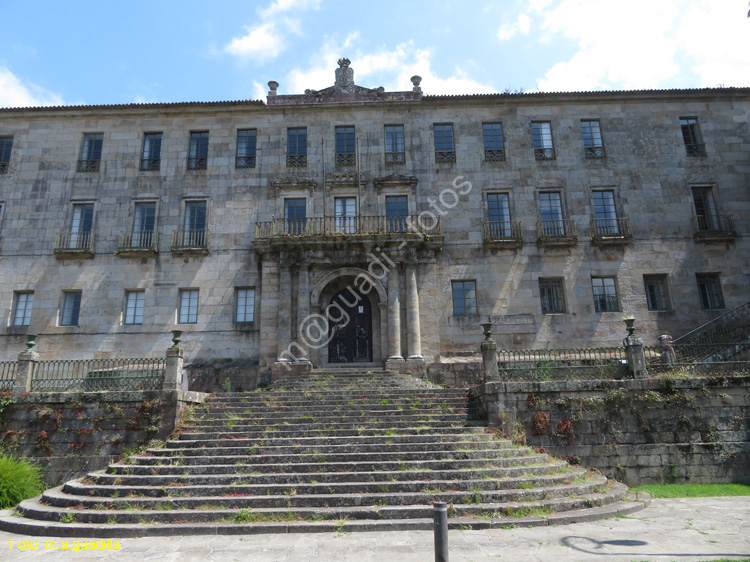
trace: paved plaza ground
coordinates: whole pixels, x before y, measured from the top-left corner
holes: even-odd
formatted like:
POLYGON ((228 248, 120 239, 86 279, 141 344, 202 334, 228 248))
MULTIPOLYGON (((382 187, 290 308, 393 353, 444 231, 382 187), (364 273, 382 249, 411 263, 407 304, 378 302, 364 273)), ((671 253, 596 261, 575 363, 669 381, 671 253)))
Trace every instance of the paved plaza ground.
MULTIPOLYGON (((518 561, 523 562, 582 562, 595 561, 618 562, 693 562, 723 559, 735 560, 750 559, 750 497, 655 499, 647 509, 628 517, 564 526, 483 531, 449 531, 450 562, 518 561)), ((296 561, 347 562, 351 561, 430 562, 434 560, 433 532, 306 534, 226 536, 207 536, 119 539, 119 549, 71 551, 74 539, 70 539, 71 550, 46 550, 44 537, 32 537, 39 545, 38 549, 21 552, 16 548, 10 549, 10 540, 28 538, 0 531, 0 560, 89 560, 141 562, 156 560, 187 562, 204 561, 292 562, 296 561)))

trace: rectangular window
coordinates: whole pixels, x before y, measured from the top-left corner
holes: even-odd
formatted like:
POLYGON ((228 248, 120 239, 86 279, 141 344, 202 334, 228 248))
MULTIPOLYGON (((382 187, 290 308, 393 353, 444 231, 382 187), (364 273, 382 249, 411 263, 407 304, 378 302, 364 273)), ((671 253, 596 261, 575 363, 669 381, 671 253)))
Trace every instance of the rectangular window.
POLYGON ((236 307, 235 320, 239 323, 249 323, 254 321, 255 291, 254 289, 245 289, 238 288, 236 291, 236 307))
POLYGON ((714 231, 719 230, 719 220, 711 186, 699 186, 692 188, 693 199, 696 215, 696 219, 699 231, 714 231))
POLYGON ((489 235, 493 237, 509 237, 512 233, 509 203, 509 193, 489 193, 487 196, 489 231, 489 235))
POLYGON ((257 134, 256 129, 237 130, 236 168, 255 168, 256 164, 256 156, 257 134))
POLYGON ((356 197, 337 197, 334 201, 334 207, 336 232, 343 233, 354 233, 357 231, 356 214, 356 197))
POLYGON ((485 157, 485 161, 504 161, 505 157, 503 136, 501 123, 483 123, 483 133, 485 157))
POLYGON ((187 201, 185 204, 185 213, 183 225, 183 246, 203 246, 207 245, 207 205, 206 201, 187 201))
POLYGON ((338 166, 353 166, 356 164, 355 143, 355 130, 354 126, 337 126, 335 129, 335 164, 338 166))
POLYGON ((287 234, 300 235, 305 232, 306 222, 306 198, 286 198, 284 202, 285 231, 287 234))
POLYGON ((92 247, 92 237, 94 210, 94 204, 77 204, 73 206, 73 213, 70 231, 70 242, 68 247, 83 249, 92 247))
POLYGON ((671 303, 666 275, 644 275, 644 284, 648 309, 654 311, 671 310, 671 303))
POLYGON ((599 120, 582 120, 581 123, 585 157, 595 159, 604 158, 606 154, 603 143, 599 120))
POLYGON ((187 323, 197 323, 199 289, 181 289, 179 293, 180 298, 179 307, 178 323, 182 324, 187 323))
POLYGON ((60 326, 77 326, 79 322, 79 319, 82 291, 67 291, 63 293, 63 300, 60 321, 60 326))
POLYGON ((433 124, 434 133, 435 155, 436 163, 441 163, 456 162, 453 126, 452 124, 433 124))
POLYGON ((386 208, 387 232, 406 232, 408 229, 407 216, 408 218, 408 196, 397 195, 399 196, 386 196, 385 201, 386 208))
POLYGON ((385 125, 385 160, 386 164, 396 164, 405 162, 404 125, 385 125))
POLYGON ((12 325, 15 326, 27 326, 30 324, 31 314, 33 306, 34 294, 31 292, 16 292, 14 300, 13 320, 12 325))
POLYGON ((614 193, 612 190, 592 191, 592 200, 594 212, 595 226, 594 224, 596 235, 615 235, 619 234, 617 216, 614 199, 614 193))
POLYGON ((143 171, 158 171, 160 168, 162 140, 162 133, 145 133, 144 138, 140 168, 143 171))
POLYGON ((687 117, 681 117, 680 120, 682 134, 687 156, 706 156, 705 144, 704 144, 697 118, 687 117))
POLYGON ((546 160, 555 159, 556 156, 553 143, 551 127, 551 122, 532 122, 532 136, 535 158, 537 160, 546 160))
POLYGON ((541 230, 544 236, 565 236, 565 231, 561 202, 561 197, 559 192, 540 192, 539 197, 541 220, 541 230))
POLYGON ((289 128, 287 142, 287 167, 305 167, 307 164, 307 128, 289 128))
POLYGON ((133 325, 139 325, 143 323, 144 291, 126 291, 124 322, 124 324, 133 325))
POLYGON ((542 314, 556 314, 565 313, 565 306, 563 282, 563 278, 540 278, 539 283, 540 295, 542 314))
POLYGON ((190 140, 188 162, 188 170, 198 170, 207 169, 209 135, 209 131, 202 131, 196 132, 194 131, 190 133, 190 140))
POLYGON ((8 172, 10 159, 12 148, 13 141, 13 137, 0 137, 0 174, 4 174, 8 172))
POLYGON ((155 232, 156 202, 135 203, 135 207, 131 247, 143 247, 147 248, 155 246, 155 232))
POLYGON ((619 311, 619 304, 616 285, 616 281, 614 277, 592 277, 592 284, 595 308, 596 312, 615 312, 619 311))
POLYGON ((475 281, 452 281, 453 308, 454 316, 462 316, 477 315, 477 305, 475 281))
POLYGON ((84 134, 81 150, 80 158, 78 162, 78 172, 98 172, 102 153, 103 137, 103 133, 84 134))
POLYGON ((725 307, 719 274, 717 273, 704 273, 702 274, 696 274, 696 278, 702 309, 724 309, 725 307))

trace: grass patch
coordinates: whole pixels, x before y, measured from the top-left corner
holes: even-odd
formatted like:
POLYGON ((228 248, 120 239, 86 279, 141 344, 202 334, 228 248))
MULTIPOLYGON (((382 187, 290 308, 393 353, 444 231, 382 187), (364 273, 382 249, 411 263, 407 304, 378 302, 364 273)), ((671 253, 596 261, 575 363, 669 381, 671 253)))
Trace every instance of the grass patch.
POLYGON ((646 485, 630 489, 637 492, 641 491, 649 494, 654 498, 676 498, 699 497, 742 496, 750 496, 750 486, 741 484, 660 484, 656 485, 646 485))
POLYGON ((43 490, 40 468, 24 460, 2 455, 0 459, 0 510, 16 506, 22 500, 39 495, 43 490))

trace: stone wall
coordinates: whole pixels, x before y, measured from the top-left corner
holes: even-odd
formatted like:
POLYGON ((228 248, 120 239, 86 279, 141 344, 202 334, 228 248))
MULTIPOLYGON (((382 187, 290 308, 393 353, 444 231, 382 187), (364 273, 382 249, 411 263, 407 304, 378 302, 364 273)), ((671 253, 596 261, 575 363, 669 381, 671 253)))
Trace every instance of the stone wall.
POLYGON ((631 485, 671 482, 711 483, 732 482, 750 482, 750 376, 683 379, 666 378, 619 381, 604 381, 488 383, 472 388, 471 393, 491 425, 501 428, 505 434, 535 447, 543 448, 550 454, 600 470, 607 475, 631 485))
POLYGON ((197 363, 186 365, 183 370, 184 376, 188 382, 188 389, 191 391, 211 393, 224 392, 239 392, 255 390, 260 382, 257 362, 224 360, 208 363, 197 363))
POLYGON ((87 472, 104 468, 126 451, 141 447, 151 440, 162 440, 174 431, 186 406, 204 401, 207 395, 195 392, 173 391, 126 391, 120 392, 62 393, 28 393, 15 399, 14 403, 7 407, 0 418, 0 451, 27 459, 41 466, 47 484, 54 485, 72 478, 84 476, 87 472))

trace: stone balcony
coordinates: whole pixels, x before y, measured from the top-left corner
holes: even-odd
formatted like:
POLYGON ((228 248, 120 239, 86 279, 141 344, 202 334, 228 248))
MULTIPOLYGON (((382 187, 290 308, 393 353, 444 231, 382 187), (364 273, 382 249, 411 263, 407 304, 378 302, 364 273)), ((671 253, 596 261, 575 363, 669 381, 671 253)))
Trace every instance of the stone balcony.
POLYGON ((578 240, 577 235, 576 222, 572 219, 552 219, 550 220, 541 220, 537 222, 537 245, 540 247, 564 247, 575 246, 578 240))
POLYGON ((593 245, 608 245, 629 244, 633 238, 632 226, 629 218, 611 218, 607 219, 593 219, 591 223, 591 229, 590 238, 593 245))
POLYGON ((516 249, 522 247, 523 241, 521 223, 512 221, 486 221, 483 225, 483 235, 484 245, 490 248, 505 249, 516 249))
POLYGON ((731 241, 736 238, 736 231, 734 226, 732 217, 729 215, 698 215, 693 217, 694 239, 697 242, 710 243, 722 243, 731 241))
POLYGON ((90 259, 94 257, 94 232, 78 232, 62 231, 57 234, 54 249, 55 256, 59 259, 90 259))
POLYGON ((133 231, 129 232, 124 232, 120 234, 116 254, 121 257, 126 258, 154 257, 158 252, 158 233, 154 231, 133 231))
POLYGON ((406 216, 377 216, 313 217, 293 219, 275 219, 269 222, 256 222, 255 243, 256 249, 261 250, 296 247, 303 248, 337 248, 351 246, 397 245, 399 249, 409 246, 420 246, 432 249, 440 249, 443 241, 439 217, 414 215, 406 216))
POLYGON ((171 247, 172 254, 177 255, 206 255, 210 253, 211 232, 207 230, 178 230, 173 232, 171 247))

